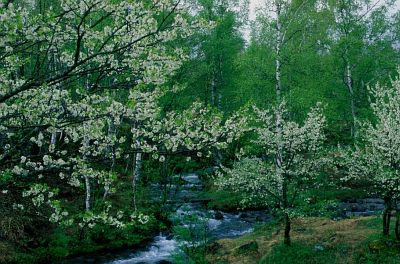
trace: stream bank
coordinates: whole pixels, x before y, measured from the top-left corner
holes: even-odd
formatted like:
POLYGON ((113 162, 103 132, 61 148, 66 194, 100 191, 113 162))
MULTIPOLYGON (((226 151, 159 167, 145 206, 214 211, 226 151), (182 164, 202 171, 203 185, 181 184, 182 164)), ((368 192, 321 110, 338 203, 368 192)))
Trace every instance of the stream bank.
MULTIPOLYGON (((272 220, 272 217, 264 211, 225 212, 212 210, 208 209, 201 197, 204 186, 196 173, 182 176, 183 184, 177 191, 168 195, 170 199, 168 202, 174 205, 176 209, 172 215, 171 220, 181 227, 185 227, 189 228, 195 224, 188 218, 196 217, 198 223, 205 224, 207 231, 208 241, 212 241, 227 238, 234 238, 252 232, 257 224, 265 224, 272 220)), ((185 241, 181 241, 175 238, 172 234, 166 233, 162 233, 154 237, 153 242, 142 250, 131 251, 127 251, 110 256, 94 259, 80 259, 78 263, 128 264, 151 264, 172 263, 173 255, 185 241)), ((157 189, 158 185, 153 187, 157 189)))
MULTIPOLYGON (((193 228, 193 221, 187 220, 194 216, 207 230, 208 242, 228 238, 236 238, 251 233, 257 224, 265 224, 272 221, 272 216, 264 210, 257 210, 238 212, 226 212, 208 209, 205 202, 202 198, 202 194, 204 190, 204 185, 197 174, 187 174, 181 177, 182 185, 170 188, 171 190, 167 195, 168 199, 168 203, 174 212, 171 217, 171 221, 178 227, 193 228)), ((172 263, 173 255, 185 242, 178 239, 169 233, 161 233, 154 237, 153 241, 139 249, 103 254, 93 257, 82 257, 74 259, 74 263, 91 263, 114 264, 153 264, 172 263)), ((383 200, 374 198, 367 198, 365 199, 349 199, 342 202, 335 209, 336 213, 333 219, 338 220, 344 219, 349 217, 368 216, 374 215, 380 212, 383 208, 383 200)), ((162 187, 154 184, 152 192, 161 194, 153 198, 156 200, 162 199, 162 187)))

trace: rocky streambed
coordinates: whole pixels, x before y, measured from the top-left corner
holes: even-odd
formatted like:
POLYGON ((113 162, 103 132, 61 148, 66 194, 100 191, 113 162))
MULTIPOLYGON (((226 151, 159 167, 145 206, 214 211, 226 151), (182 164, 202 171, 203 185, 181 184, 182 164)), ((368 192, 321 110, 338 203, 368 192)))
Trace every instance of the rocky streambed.
MULTIPOLYGON (((201 224, 206 230, 209 241, 230 237, 234 237, 243 235, 252 231, 257 223, 266 223, 271 221, 271 216, 264 211, 251 211, 227 213, 208 209, 200 197, 204 187, 197 174, 189 174, 182 177, 184 182, 180 188, 174 195, 168 194, 169 203, 176 207, 176 212, 172 215, 172 219, 178 226, 190 228, 196 228, 195 224, 201 224), (193 222, 193 215, 197 219, 193 222)), ((115 257, 114 259, 102 262, 102 263, 125 264, 136 264, 171 263, 173 254, 185 241, 178 240, 170 234, 165 233, 155 237, 153 242, 144 250, 133 252, 115 257)))
POLYGON ((384 200, 377 198, 364 198, 362 199, 347 199, 339 203, 337 213, 336 211, 336 216, 340 218, 357 217, 366 216, 370 216, 375 215, 381 213, 384 209, 384 200))
MULTIPOLYGON (((191 228, 195 228, 195 225, 200 223, 206 230, 208 238, 208 242, 224 238, 231 238, 243 235, 252 232, 256 225, 271 222, 272 216, 265 211, 256 211, 234 212, 229 213, 211 210, 206 207, 204 202, 201 197, 204 187, 197 174, 188 174, 181 177, 183 184, 179 187, 167 194, 168 204, 176 209, 171 219, 177 226, 191 228), (192 221, 194 216, 197 221, 192 221)), ((162 233, 154 237, 153 241, 139 250, 132 251, 128 250, 118 253, 112 253, 92 258, 77 258, 74 263, 92 263, 115 264, 153 264, 172 263, 173 255, 179 248, 182 244, 190 242, 176 239, 172 234, 166 233, 162 233)), ((382 199, 370 198, 364 199, 348 199, 338 204, 335 210, 335 220, 351 217, 368 216, 380 213, 384 208, 384 204, 382 199)), ((163 199, 160 191, 160 196, 154 198, 163 199)), ((154 186, 156 194, 158 186, 154 186)))

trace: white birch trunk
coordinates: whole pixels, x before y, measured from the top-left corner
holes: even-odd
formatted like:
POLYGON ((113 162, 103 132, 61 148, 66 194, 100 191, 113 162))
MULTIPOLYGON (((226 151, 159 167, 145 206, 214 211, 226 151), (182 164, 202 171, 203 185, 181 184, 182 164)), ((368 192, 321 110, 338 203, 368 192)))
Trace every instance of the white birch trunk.
POLYGON ((90 209, 91 190, 90 181, 89 177, 86 175, 85 177, 84 175, 85 183, 86 190, 85 203, 85 207, 86 211, 89 211, 90 209))
MULTIPOLYGON (((282 25, 280 20, 281 14, 281 10, 282 6, 279 0, 275 0, 276 16, 276 43, 275 50, 276 54, 275 69, 276 93, 277 107, 279 108, 282 102, 282 92, 281 71, 282 64, 281 61, 281 52, 283 41, 284 31, 283 33, 282 25)), ((276 123, 277 143, 277 147, 275 160, 276 168, 277 179, 282 179, 281 171, 282 163, 282 118, 281 114, 280 109, 277 109, 276 116, 276 123)))
MULTIPOLYGON (((108 135, 110 138, 114 136, 116 133, 116 129, 114 123, 112 119, 109 120, 108 129, 108 135)), ((112 163, 111 168, 113 169, 115 166, 116 159, 115 156, 114 145, 110 145, 108 149, 109 152, 112 158, 112 163)))
POLYGON ((137 187, 137 183, 140 178, 141 174, 141 173, 142 153, 139 152, 135 154, 133 160, 133 169, 132 173, 133 175, 132 182, 133 198, 133 202, 134 210, 137 211, 136 194, 137 187))
POLYGON ((214 79, 214 75, 213 78, 211 82, 211 104, 212 106, 216 106, 217 98, 216 100, 217 96, 217 91, 216 84, 214 79))
POLYGON ((135 163, 134 174, 135 182, 136 182, 140 179, 141 173, 142 154, 143 153, 138 153, 136 154, 135 163))
MULTIPOLYGON (((85 192, 86 190, 85 199, 85 209, 86 211, 90 211, 91 194, 91 190, 90 179, 88 175, 84 175, 85 185, 85 192)), ((89 142, 89 141, 85 136, 83 140, 83 144, 86 148, 88 146, 89 142)), ((83 160, 86 164, 87 159, 86 154, 83 154, 83 160)))
POLYGON ((51 153, 53 153, 55 149, 55 147, 57 140, 57 132, 52 132, 51 137, 49 151, 51 153))
POLYGON ((347 57, 346 62, 346 85, 348 89, 350 95, 351 111, 352 118, 351 135, 354 139, 357 135, 356 118, 355 100, 354 95, 353 79, 352 75, 351 66, 349 59, 347 57))

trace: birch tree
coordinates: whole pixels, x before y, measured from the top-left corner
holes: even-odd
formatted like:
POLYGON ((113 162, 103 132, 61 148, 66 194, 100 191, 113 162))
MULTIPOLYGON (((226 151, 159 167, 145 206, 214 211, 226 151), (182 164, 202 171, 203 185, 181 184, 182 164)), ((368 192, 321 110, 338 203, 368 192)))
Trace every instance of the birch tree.
MULTIPOLYGON (((275 95, 276 105, 280 106, 282 103, 284 91, 287 95, 290 90, 290 83, 283 83, 283 71, 287 66, 288 58, 290 55, 290 50, 288 48, 295 37, 304 33, 301 32, 308 30, 301 22, 306 20, 304 14, 305 8, 312 2, 307 0, 299 1, 275 0, 270 2, 266 2, 265 12, 259 17, 262 27, 265 27, 271 38, 270 45, 274 52, 274 69, 275 95)), ((277 140, 281 142, 282 134, 282 122, 281 111, 275 111, 276 116, 275 120, 276 124, 275 126, 276 130, 277 140)), ((282 143, 278 143, 275 158, 277 178, 281 172, 279 168, 280 168, 282 161, 282 143)))
POLYGON ((285 0, 265 1, 265 7, 258 13, 257 28, 260 32, 253 32, 253 36, 254 40, 263 41, 265 45, 269 45, 274 54, 274 74, 276 98, 278 106, 282 101, 284 89, 286 93, 290 88, 290 83, 283 83, 283 77, 284 68, 287 66, 291 52, 295 52, 291 49, 291 43, 299 36, 304 36, 309 29, 308 26, 308 19, 306 14, 307 8, 313 8, 315 2, 308 0, 297 1, 285 0))
POLYGON ((392 48, 394 43, 393 34, 389 25, 389 11, 393 6, 394 1, 364 0, 351 1, 347 0, 341 0, 337 1, 326 1, 331 11, 333 20, 330 32, 331 43, 332 50, 341 68, 338 71, 348 94, 350 119, 350 130, 351 138, 354 139, 357 135, 357 119, 362 118, 359 113, 362 106, 362 99, 368 85, 373 85, 378 81, 384 81, 381 76, 386 76, 395 72, 396 63, 390 64, 391 60, 397 56, 392 53, 392 48), (373 57, 374 61, 365 62, 369 57, 373 57), (379 50, 375 49, 375 45, 380 46, 379 50), (393 54, 388 58, 386 54, 393 54))
MULTIPOLYGON (((247 25, 248 19, 248 0, 188 0, 197 19, 203 19, 212 23, 212 27, 208 30, 199 30, 179 44, 188 48, 190 54, 189 58, 180 70, 174 79, 177 83, 186 85, 187 89, 182 90, 173 98, 171 98, 171 107, 182 110, 182 106, 187 106, 195 101, 199 100, 208 106, 212 106, 227 113, 233 112, 239 109, 243 105, 238 105, 235 96, 239 87, 236 87, 235 79, 237 74, 236 59, 245 49, 245 39, 242 33, 242 29, 247 25)), ((221 153, 215 153, 215 158, 217 164, 223 159, 221 153)))

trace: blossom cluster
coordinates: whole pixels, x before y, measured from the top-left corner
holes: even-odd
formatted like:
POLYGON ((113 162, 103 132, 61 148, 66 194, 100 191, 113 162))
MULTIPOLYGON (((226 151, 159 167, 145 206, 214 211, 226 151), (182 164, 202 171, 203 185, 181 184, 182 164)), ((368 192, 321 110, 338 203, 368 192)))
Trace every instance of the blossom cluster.
MULTIPOLYGON (((189 36, 196 27, 205 26, 202 21, 190 22, 187 9, 181 1, 167 0, 137 1, 89 0, 68 0, 52 1, 42 10, 27 0, 8 3, 0 8, 0 61, 0 170, 11 170, 15 180, 7 186, 7 194, 13 192, 12 197, 23 196, 25 202, 15 201, 15 208, 35 208, 46 204, 52 211, 47 215, 51 222, 65 222, 75 218, 80 212, 64 212, 66 200, 55 200, 52 185, 67 193, 72 191, 82 195, 86 192, 85 202, 87 215, 83 220, 84 226, 92 227, 99 222, 121 227, 124 217, 112 216, 109 209, 95 214, 90 206, 95 187, 101 189, 104 200, 117 189, 115 164, 121 162, 132 153, 145 153, 161 162, 165 161, 167 155, 194 153, 198 156, 209 155, 213 149, 227 148, 227 144, 239 138, 247 121, 240 113, 225 120, 221 114, 198 103, 183 112, 172 111, 165 113, 160 106, 160 98, 169 90, 166 83, 187 57, 183 49, 170 44, 174 40, 189 36), (23 182, 23 191, 16 186, 23 182)), ((131 218, 143 224, 148 222, 148 216, 138 215, 131 218)))
POLYGON ((288 119, 286 105, 283 103, 272 110, 264 110, 254 107, 255 117, 251 130, 255 132, 256 137, 253 141, 253 145, 264 148, 262 157, 245 157, 234 164, 232 168, 223 167, 218 174, 217 183, 221 189, 228 189, 238 193, 245 194, 241 202, 245 205, 251 204, 255 202, 272 206, 279 205, 282 210, 295 210, 294 203, 307 189, 313 188, 316 184, 316 177, 330 160, 322 155, 322 149, 325 138, 323 131, 325 122, 320 105, 310 111, 302 125, 288 119))
POLYGON ((343 177, 342 181, 360 181, 368 184, 371 194, 387 197, 394 199, 399 197, 400 185, 400 87, 400 79, 393 81, 390 87, 377 85, 373 87, 369 88, 371 96, 371 106, 374 116, 374 121, 370 121, 358 122, 361 128, 360 135, 358 142, 354 149, 349 151, 343 150, 346 163, 349 168, 349 173, 343 177))

